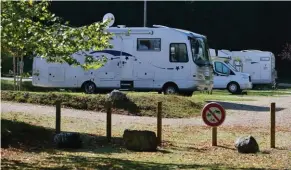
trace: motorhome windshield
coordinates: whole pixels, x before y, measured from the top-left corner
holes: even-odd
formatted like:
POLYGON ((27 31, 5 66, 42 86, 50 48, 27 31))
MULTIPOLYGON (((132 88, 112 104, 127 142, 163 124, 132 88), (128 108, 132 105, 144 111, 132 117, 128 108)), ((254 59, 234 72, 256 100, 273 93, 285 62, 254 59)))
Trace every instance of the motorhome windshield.
POLYGON ((225 62, 230 68, 236 72, 239 72, 233 65, 228 62, 225 62))
POLYGON ((208 45, 206 41, 206 39, 198 38, 191 38, 190 40, 192 55, 194 63, 196 63, 198 65, 208 65, 210 64, 210 60, 209 58, 210 54, 208 45))

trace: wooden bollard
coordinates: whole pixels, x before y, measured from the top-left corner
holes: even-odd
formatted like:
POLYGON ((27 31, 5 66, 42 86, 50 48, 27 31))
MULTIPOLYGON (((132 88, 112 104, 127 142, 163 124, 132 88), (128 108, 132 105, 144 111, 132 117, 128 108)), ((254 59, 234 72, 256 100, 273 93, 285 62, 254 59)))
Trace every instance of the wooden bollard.
POLYGON ((162 102, 158 102, 158 106, 157 117, 157 136, 158 146, 161 146, 162 144, 162 102))
POLYGON ((275 103, 271 103, 270 112, 270 120, 271 124, 270 129, 270 144, 271 148, 275 148, 275 103))
POLYGON ((60 133, 61 129, 61 101, 57 100, 56 103, 56 122, 55 126, 56 130, 56 134, 60 133))
POLYGON ((111 111, 112 106, 111 102, 107 102, 106 104, 107 112, 107 116, 106 127, 106 131, 107 141, 110 142, 111 142, 112 132, 111 134, 112 128, 112 109, 111 111))

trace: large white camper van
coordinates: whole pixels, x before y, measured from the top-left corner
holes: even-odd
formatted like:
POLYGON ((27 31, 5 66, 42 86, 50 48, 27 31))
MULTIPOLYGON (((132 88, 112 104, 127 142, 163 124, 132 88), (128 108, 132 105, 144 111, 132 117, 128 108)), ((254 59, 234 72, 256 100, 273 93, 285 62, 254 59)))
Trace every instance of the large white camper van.
POLYGON ((240 72, 230 63, 229 64, 230 55, 226 52, 221 50, 216 53, 214 49, 210 49, 210 52, 212 60, 214 76, 213 81, 214 79, 213 89, 227 89, 230 93, 234 94, 238 94, 242 92, 244 90, 252 89, 252 85, 251 78, 249 74, 240 72))
MULTIPOLYGON (((229 61, 238 71, 250 74, 251 76, 252 82, 254 86, 257 85, 268 84, 272 85, 276 85, 277 73, 275 69, 275 57, 273 53, 268 51, 252 50, 233 51, 225 50, 218 50, 219 57, 228 59, 229 61)), ((213 53, 210 55, 214 57, 213 53)), ((211 49, 211 51, 215 50, 211 49)))
MULTIPOLYGON (((114 48, 97 51, 86 51, 97 58, 103 55, 107 57, 108 61, 104 66, 96 70, 85 71, 80 67, 72 67, 65 63, 47 63, 45 59, 40 57, 34 58, 33 65, 33 72, 38 74, 33 75, 32 82, 34 86, 64 88, 81 88, 87 93, 94 93, 98 91, 118 89, 122 90, 145 91, 157 91, 166 94, 175 94, 192 95, 193 91, 198 90, 211 90, 213 83, 212 68, 207 40, 205 36, 189 31, 163 26, 155 25, 152 27, 128 27, 124 26, 112 27, 107 28, 107 31, 113 33, 114 37, 110 42, 114 48)), ((82 63, 84 58, 76 54, 71 55, 82 63)))
POLYGON ((231 51, 231 57, 232 55, 231 61, 235 67, 237 67, 240 71, 248 73, 251 75, 252 81, 254 85, 265 84, 276 85, 277 73, 275 69, 275 57, 273 53, 268 51, 250 50, 244 50, 240 51, 231 51))

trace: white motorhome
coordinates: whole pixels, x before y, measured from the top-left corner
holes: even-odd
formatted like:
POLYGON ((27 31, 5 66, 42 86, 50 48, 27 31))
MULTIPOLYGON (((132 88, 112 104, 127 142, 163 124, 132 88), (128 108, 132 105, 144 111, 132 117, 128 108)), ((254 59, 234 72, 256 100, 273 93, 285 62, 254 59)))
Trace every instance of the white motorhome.
MULTIPOLYGON (((275 69, 275 58, 274 54, 268 51, 250 50, 235 51, 223 50, 217 50, 219 51, 219 55, 217 56, 224 58, 228 58, 229 62, 240 72, 249 73, 251 76, 252 81, 253 85, 266 84, 276 85, 277 74, 277 72, 275 69)), ((212 52, 215 49, 211 49, 212 52)), ((210 56, 214 56, 213 54, 210 56)))
POLYGON ((230 93, 234 94, 238 94, 242 92, 244 90, 252 89, 252 85, 251 78, 249 74, 240 72, 230 63, 228 61, 230 57, 226 52, 222 51, 217 51, 217 55, 214 49, 210 49, 210 53, 212 57, 213 69, 214 75, 213 82, 214 80, 213 89, 227 89, 230 93))
POLYGON ((254 85, 264 84, 268 84, 275 85, 276 83, 277 76, 277 72, 275 69, 275 57, 273 53, 268 51, 250 50, 243 50, 241 51, 231 51, 231 61, 236 68, 240 69, 240 71, 248 73, 251 75, 252 81, 254 85))
MULTIPOLYGON (((107 31, 113 33, 114 37, 110 42, 114 48, 97 51, 86 51, 98 59, 102 55, 107 57, 108 61, 104 66, 96 70, 85 71, 80 67, 74 67, 64 63, 47 63, 45 59, 40 57, 34 58, 33 65, 33 74, 32 83, 34 86, 63 88, 82 88, 85 93, 94 93, 98 91, 118 89, 122 90, 143 91, 157 91, 166 94, 175 94, 192 95, 193 91, 198 90, 211 90, 213 83, 212 68, 207 40, 205 36, 189 31, 163 26, 155 25, 152 27, 130 27, 120 26, 107 28, 107 31)), ((84 62, 84 57, 76 53, 71 55, 80 62, 84 62)))

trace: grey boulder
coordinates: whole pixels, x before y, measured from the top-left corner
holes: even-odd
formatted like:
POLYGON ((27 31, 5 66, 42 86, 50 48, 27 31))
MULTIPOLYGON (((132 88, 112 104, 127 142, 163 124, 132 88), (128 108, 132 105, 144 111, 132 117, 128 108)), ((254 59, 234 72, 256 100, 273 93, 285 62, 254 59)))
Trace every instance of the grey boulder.
POLYGON ((253 136, 243 136, 245 137, 241 137, 236 140, 235 145, 235 146, 239 153, 254 153, 259 152, 259 146, 257 142, 253 136))
POLYGON ((123 101, 127 101, 128 99, 125 93, 123 93, 118 90, 113 90, 111 93, 107 94, 107 99, 109 99, 111 101, 116 101, 118 100, 121 101, 119 100, 123 101))
POLYGON ((134 130, 130 130, 126 129, 124 132, 123 137, 124 144, 125 146, 128 150, 139 151, 156 151, 157 149, 157 138, 155 132, 145 130, 145 131, 134 130))
POLYGON ((54 141, 57 146, 57 148, 66 148, 77 149, 82 147, 82 141, 79 133, 73 133, 65 132, 61 132, 63 133, 56 134, 54 137, 54 141))

